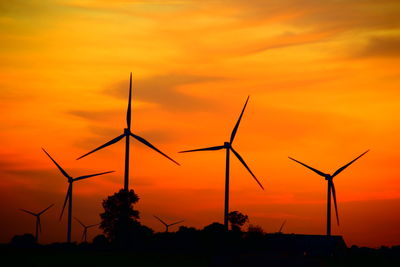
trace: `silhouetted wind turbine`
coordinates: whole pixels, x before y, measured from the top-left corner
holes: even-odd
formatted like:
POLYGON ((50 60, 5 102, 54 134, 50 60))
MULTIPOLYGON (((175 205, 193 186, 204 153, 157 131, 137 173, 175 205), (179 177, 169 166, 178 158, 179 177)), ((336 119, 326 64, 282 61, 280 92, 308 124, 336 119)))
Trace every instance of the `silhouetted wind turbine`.
POLYGON ((283 228, 286 222, 286 219, 282 224, 278 232, 278 233, 282 233, 283 228))
POLYGON ((81 222, 78 218, 74 217, 77 222, 78 220, 78 223, 82 226, 84 230, 83 231, 82 239, 86 244, 87 240, 87 231, 88 229, 93 227, 99 225, 99 222, 98 224, 94 224, 86 226, 86 225, 81 222))
POLYGON ((67 238, 67 242, 70 243, 71 241, 71 228, 72 208, 72 196, 73 182, 85 179, 92 177, 101 175, 114 172, 115 171, 110 171, 94 174, 81 176, 74 178, 68 175, 66 171, 63 169, 61 167, 47 152, 47 151, 42 148, 43 150, 47 155, 53 162, 64 176, 68 179, 69 184, 66 196, 60 216, 60 221, 61 219, 67 202, 69 199, 68 212, 68 217, 67 238))
POLYGON ((38 213, 36 213, 23 209, 19 209, 22 211, 32 215, 36 217, 36 232, 35 237, 37 243, 39 240, 39 233, 41 233, 41 223, 40 216, 53 206, 55 205, 53 204, 52 204, 46 208, 38 213))
POLYGON ((96 151, 111 145, 117 142, 125 137, 125 162, 124 183, 124 190, 127 191, 129 190, 129 146, 130 136, 147 146, 161 154, 178 165, 180 164, 162 152, 149 142, 140 136, 136 135, 131 132, 131 106, 132 84, 132 72, 130 75, 130 80, 129 95, 127 113, 126 119, 127 123, 127 128, 124 129, 124 133, 106 143, 91 151, 85 154, 78 158, 78 160, 96 151))
POLYGON ((250 96, 248 96, 237 122, 231 134, 229 142, 224 142, 224 145, 197 149, 192 150, 180 151, 179 153, 193 152, 200 151, 210 151, 217 150, 226 149, 226 163, 225 196, 224 219, 224 225, 228 230, 228 224, 229 202, 229 173, 230 155, 230 151, 234 152, 233 153, 239 160, 249 172, 263 190, 264 190, 262 185, 239 154, 232 146, 233 142, 244 112, 248 102, 250 96))
POLYGON ((288 158, 300 164, 313 171, 327 180, 328 187, 327 190, 327 236, 331 236, 331 193, 333 196, 334 204, 337 223, 339 226, 339 217, 337 207, 336 194, 335 187, 333 182, 333 178, 336 176, 353 163, 358 159, 368 152, 370 150, 367 150, 356 158, 345 165, 336 170, 333 174, 334 175, 326 174, 301 162, 293 158, 290 157, 288 158))
POLYGON ((164 232, 168 232, 170 226, 171 226, 184 222, 184 220, 179 221, 169 224, 168 224, 158 217, 154 215, 155 218, 159 220, 163 225, 164 223, 165 228, 166 226, 166 231, 164 232))

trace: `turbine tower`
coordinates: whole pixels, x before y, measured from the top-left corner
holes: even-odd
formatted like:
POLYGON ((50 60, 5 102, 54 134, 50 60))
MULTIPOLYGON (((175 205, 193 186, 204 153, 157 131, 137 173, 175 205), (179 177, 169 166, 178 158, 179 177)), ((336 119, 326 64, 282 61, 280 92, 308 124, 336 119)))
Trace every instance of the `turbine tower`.
POLYGON ((168 232, 170 226, 171 226, 184 222, 184 220, 179 221, 169 224, 168 224, 158 217, 154 215, 154 217, 160 221, 166 228, 166 231, 164 232, 168 232))
POLYGON ((19 209, 22 211, 32 215, 36 217, 36 224, 35 239, 37 243, 39 240, 39 233, 41 233, 41 223, 40 216, 53 206, 55 205, 53 204, 52 204, 43 210, 37 213, 32 212, 24 209, 19 209))
POLYGON ((204 148, 196 149, 192 150, 180 151, 179 153, 193 152, 200 151, 211 151, 225 149, 226 151, 226 161, 225 184, 225 195, 224 218, 224 225, 228 230, 228 224, 229 202, 229 183, 230 167, 229 169, 230 163, 230 152, 232 152, 244 166, 248 171, 263 190, 264 190, 262 185, 253 173, 240 155, 232 146, 235 137, 240 123, 249 99, 249 96, 248 96, 237 122, 232 131, 229 142, 224 142, 224 145, 204 148))
POLYGON ((60 220, 61 220, 68 200, 69 200, 68 211, 68 217, 67 238, 67 242, 70 243, 71 241, 71 229, 72 207, 72 196, 73 182, 85 179, 92 177, 101 175, 114 172, 115 171, 110 171, 94 174, 81 176, 74 178, 69 175, 47 152, 47 151, 42 148, 43 150, 47 155, 53 162, 64 176, 66 177, 69 184, 66 196, 60 216, 60 220))
POLYGON ((124 190, 127 191, 129 190, 129 146, 130 136, 164 156, 178 165, 180 164, 162 152, 149 142, 143 138, 131 132, 131 107, 132 85, 132 72, 130 75, 130 80, 129 95, 127 113, 126 118, 127 126, 124 130, 124 133, 120 135, 106 143, 87 153, 76 159, 78 160, 96 151, 111 145, 117 142, 125 137, 125 161, 124 182, 124 190))
POLYGON ((333 182, 333 178, 336 176, 353 163, 358 159, 368 152, 370 150, 367 150, 356 158, 345 165, 336 170, 333 174, 334 175, 324 173, 301 162, 293 158, 290 157, 288 158, 302 165, 316 173, 321 176, 324 177, 327 182, 328 187, 327 188, 327 236, 331 236, 331 195, 333 196, 335 211, 338 226, 339 224, 339 218, 337 206, 336 195, 335 187, 333 182))
POLYGON ((87 233, 88 229, 93 227, 99 225, 99 223, 97 224, 88 225, 88 226, 82 223, 78 218, 74 217, 77 222, 83 227, 83 232, 82 239, 86 244, 87 242, 87 233))

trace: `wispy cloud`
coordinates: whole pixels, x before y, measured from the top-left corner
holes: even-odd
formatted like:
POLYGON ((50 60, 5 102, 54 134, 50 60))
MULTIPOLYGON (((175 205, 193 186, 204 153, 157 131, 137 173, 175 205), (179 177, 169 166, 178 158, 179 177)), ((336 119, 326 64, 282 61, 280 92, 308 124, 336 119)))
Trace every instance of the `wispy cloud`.
MULTIPOLYGON (((195 84, 211 82, 220 80, 223 78, 208 76, 187 75, 181 74, 171 74, 167 75, 162 75, 154 76, 144 79, 133 79, 133 97, 145 102, 158 104, 164 109, 171 111, 181 111, 183 110, 187 112, 202 110, 213 108, 212 102, 208 99, 192 95, 184 91, 185 86, 195 84)), ((104 91, 107 94, 121 98, 127 98, 128 91, 127 88, 127 81, 121 81, 112 86, 104 91)))
POLYGON ((374 0, 360 0, 340 1, 330 0, 326 1, 310 0, 298 0, 284 1, 276 0, 268 1, 258 0, 252 1, 236 0, 234 6, 241 7, 240 12, 242 20, 252 21, 255 20, 268 22, 270 16, 277 17, 281 17, 280 21, 289 24, 294 24, 298 27, 319 28, 333 28, 347 30, 358 28, 371 28, 400 26, 400 21, 396 19, 400 5, 398 1, 394 0, 372 1, 374 0))
POLYGON ((96 121, 101 120, 107 120, 115 118, 117 116, 122 114, 119 110, 72 110, 67 112, 68 114, 76 116, 84 119, 96 121))
POLYGON ((368 41, 367 45, 359 51, 355 53, 355 57, 396 57, 396 58, 400 56, 400 35, 396 36, 383 36, 371 37, 368 41))

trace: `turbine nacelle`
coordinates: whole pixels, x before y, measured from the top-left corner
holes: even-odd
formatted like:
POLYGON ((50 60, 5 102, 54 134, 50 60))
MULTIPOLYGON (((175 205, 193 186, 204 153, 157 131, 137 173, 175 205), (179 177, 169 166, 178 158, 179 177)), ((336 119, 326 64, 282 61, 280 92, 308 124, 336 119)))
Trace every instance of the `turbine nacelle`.
POLYGON ((224 142, 224 147, 228 149, 232 148, 231 147, 231 143, 229 142, 224 142))
POLYGON ((131 132, 130 129, 126 128, 124 128, 124 134, 129 136, 131 132))

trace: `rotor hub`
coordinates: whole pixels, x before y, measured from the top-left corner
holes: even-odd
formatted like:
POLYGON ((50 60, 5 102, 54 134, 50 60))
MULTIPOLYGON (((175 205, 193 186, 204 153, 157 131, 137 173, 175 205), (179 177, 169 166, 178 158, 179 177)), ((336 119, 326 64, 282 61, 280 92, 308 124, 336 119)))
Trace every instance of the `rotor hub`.
POLYGON ((224 146, 227 148, 230 148, 231 146, 232 145, 228 142, 224 142, 224 146))

